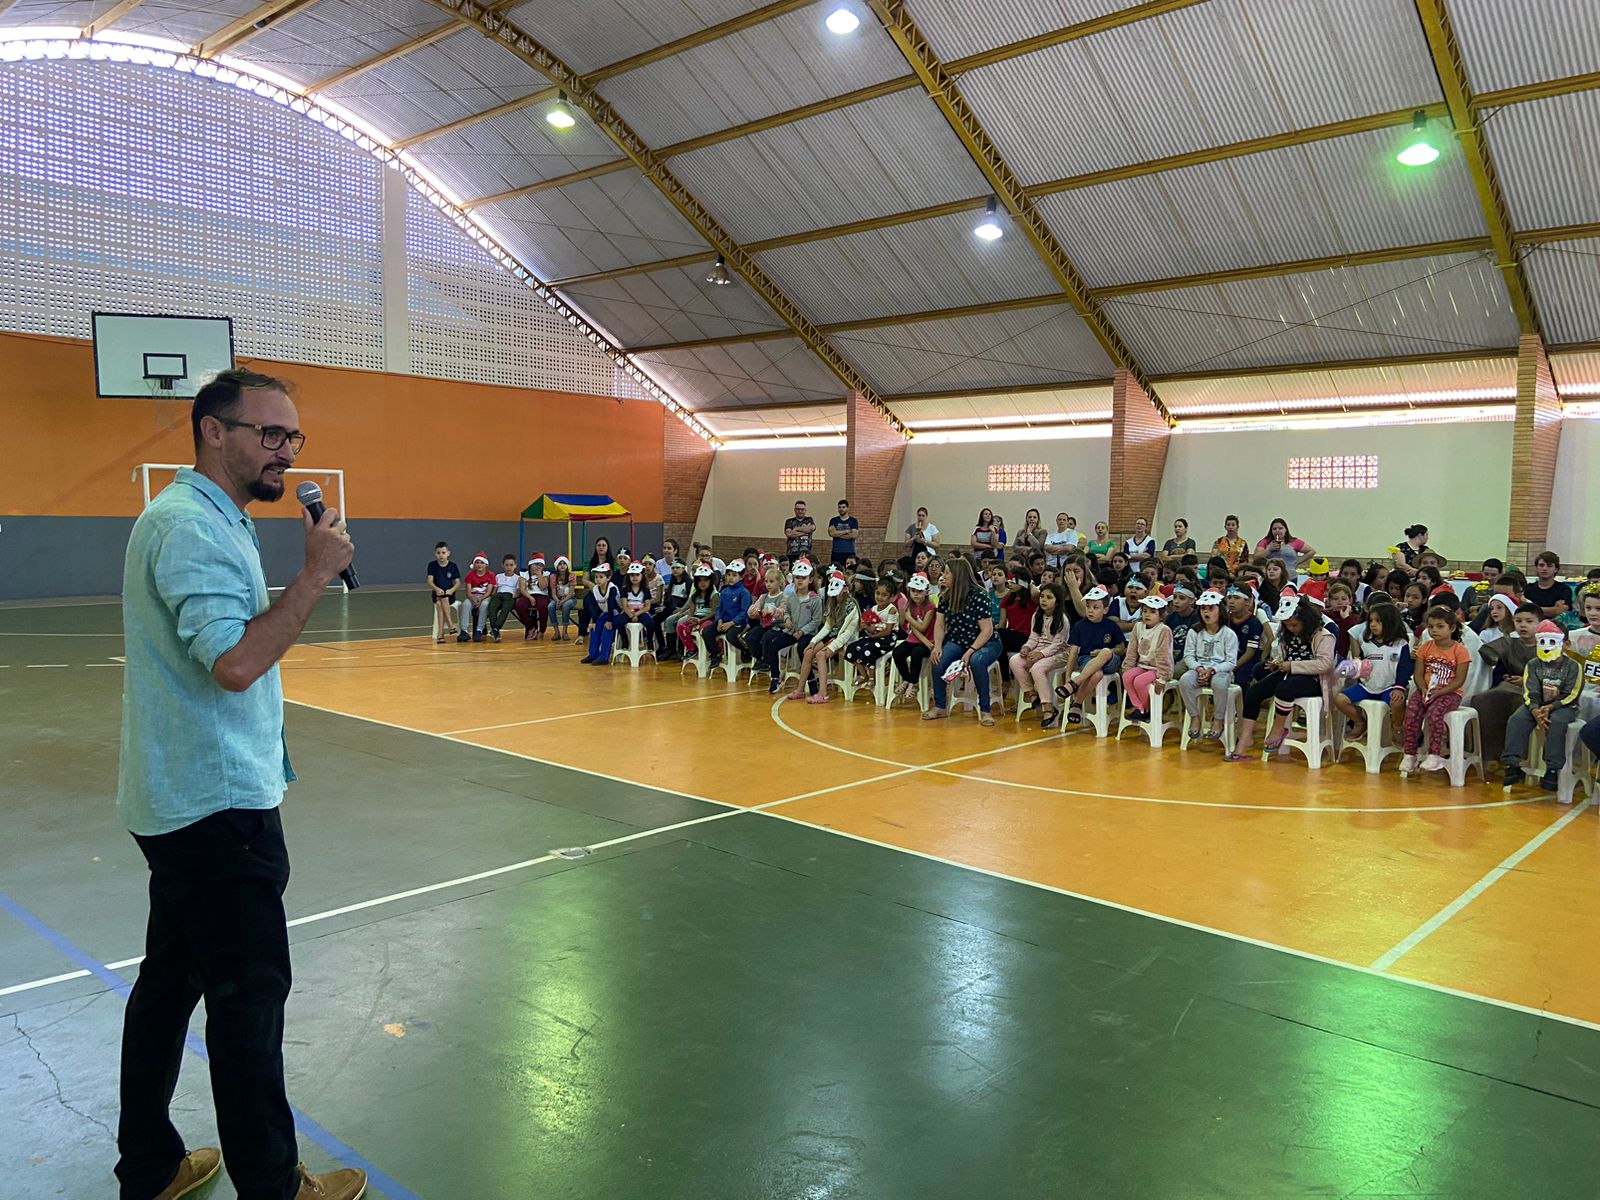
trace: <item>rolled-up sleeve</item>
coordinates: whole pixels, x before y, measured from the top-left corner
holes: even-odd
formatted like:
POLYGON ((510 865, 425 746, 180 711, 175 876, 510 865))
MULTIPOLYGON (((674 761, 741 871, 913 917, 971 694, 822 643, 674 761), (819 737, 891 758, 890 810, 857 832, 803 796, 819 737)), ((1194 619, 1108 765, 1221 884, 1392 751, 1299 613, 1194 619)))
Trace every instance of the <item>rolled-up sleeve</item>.
POLYGON ((177 633, 189 655, 209 672, 220 657, 239 643, 249 622, 256 614, 253 584, 235 546, 228 546, 219 541, 215 530, 199 522, 184 521, 166 530, 153 560, 154 581, 163 602, 176 620, 177 633))

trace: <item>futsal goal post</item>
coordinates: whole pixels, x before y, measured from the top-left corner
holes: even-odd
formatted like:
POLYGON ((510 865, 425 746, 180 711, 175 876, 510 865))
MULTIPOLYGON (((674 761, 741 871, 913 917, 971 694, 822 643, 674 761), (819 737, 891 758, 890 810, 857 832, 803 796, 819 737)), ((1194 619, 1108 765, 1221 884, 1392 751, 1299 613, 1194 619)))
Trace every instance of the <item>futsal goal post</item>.
MULTIPOLYGON (((324 503, 331 508, 336 508, 346 520, 349 515, 344 471, 340 469, 286 468, 285 490, 292 496, 295 481, 288 478, 292 476, 317 482, 323 491, 324 503)), ((175 472, 188 464, 142 463, 135 468, 132 479, 141 484, 143 501, 142 508, 148 508, 159 487, 153 485, 152 473, 175 472)), ((339 578, 329 585, 330 590, 345 592, 349 590, 339 578)), ((281 591, 282 587, 270 587, 270 591, 281 591)))

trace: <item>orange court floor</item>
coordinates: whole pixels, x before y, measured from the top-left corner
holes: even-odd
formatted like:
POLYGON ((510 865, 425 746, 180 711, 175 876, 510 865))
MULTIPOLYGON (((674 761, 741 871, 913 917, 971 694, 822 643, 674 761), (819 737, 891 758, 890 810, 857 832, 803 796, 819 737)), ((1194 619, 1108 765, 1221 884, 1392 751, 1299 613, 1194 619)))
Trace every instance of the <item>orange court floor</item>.
POLYGON ((284 661, 284 695, 293 703, 651 787, 824 830, 1255 943, 1591 1025, 1600 1021, 1600 817, 1582 791, 1569 807, 1531 788, 1504 795, 1497 781, 1451 788, 1442 773, 1401 781, 1394 768, 1369 776, 1355 758, 1312 772, 1299 757, 1229 766, 1214 745, 1180 752, 1174 736, 1158 751, 1141 738, 1096 739, 1091 729, 1053 735, 1008 713, 988 730, 967 715, 923 723, 914 709, 879 709, 866 694, 822 705, 788 702, 718 674, 706 679, 672 665, 585 667, 574 643, 525 642, 518 629, 500 643, 435 644, 425 635, 298 644, 284 661))

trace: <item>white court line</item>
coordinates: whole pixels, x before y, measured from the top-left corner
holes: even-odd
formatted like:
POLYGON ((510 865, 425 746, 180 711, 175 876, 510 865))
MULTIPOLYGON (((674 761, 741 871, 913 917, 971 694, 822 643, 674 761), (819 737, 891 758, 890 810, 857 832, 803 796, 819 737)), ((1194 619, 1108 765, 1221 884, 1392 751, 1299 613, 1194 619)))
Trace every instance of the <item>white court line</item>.
POLYGON ((1414 949, 1552 838, 1590 806, 1590 799, 1585 799, 1541 831, 1438 912, 1371 964, 1371 970, 1381 973, 1388 971, 1396 962, 1414 949))
POLYGON ((69 664, 59 663, 44 663, 42 664, 24 664, 26 669, 64 669, 69 667, 69 664))
MULTIPOLYGON (((1172 806, 1238 810, 1250 812, 1284 812, 1298 814, 1400 814, 1468 811, 1525 805, 1540 801, 1537 795, 1520 799, 1487 801, 1478 803, 1396 807, 1354 806, 1273 805, 1193 800, 1077 790, 949 771, 931 765, 915 769, 951 778, 1003 787, 1060 795, 1172 806)), ((837 746, 812 737, 795 729, 784 721, 775 705, 770 716, 778 727, 796 738, 831 751, 886 766, 908 766, 896 761, 837 746)), ((1028 745, 1050 742, 1066 744, 1069 739, 1066 735, 1054 734, 1022 743, 1028 745)))
MULTIPOLYGON (((556 860, 560 856, 547 854, 456 878, 421 886, 289 920, 286 927, 294 928, 391 903, 522 870, 556 860)), ((766 811, 781 805, 884 779, 911 773, 921 768, 908 768, 872 778, 833 786, 778 799, 752 808, 691 796, 706 803, 726 805, 725 811, 647 829, 588 845, 590 851, 605 849, 752 811, 766 811)), ((0 998, 90 976, 89 970, 77 970, 0 988, 0 998)), ((938 765, 952 764, 1020 748, 1025 742, 952 758, 938 765)), ((105 964, 106 969, 119 970, 139 964, 144 958, 140 955, 105 964)))
POLYGON ((480 733, 560 721, 596 715, 601 715, 667 706, 695 703, 726 698, 733 696, 748 696, 750 692, 730 690, 722 693, 716 693, 673 700, 644 703, 592 710, 513 722, 447 731, 442 736, 454 738, 465 734, 480 733))
MULTIPOLYGON (((800 819, 780 812, 772 811, 775 805, 797 801, 830 792, 846 790, 876 780, 868 779, 842 784, 759 806, 744 807, 659 786, 615 777, 598 772, 495 747, 457 741, 456 743, 473 749, 502 754, 634 786, 646 790, 656 791, 702 802, 723 806, 727 811, 629 835, 598 844, 595 848, 601 848, 718 819, 744 812, 751 812, 774 819, 782 820, 834 836, 846 838, 970 872, 1078 900, 1098 906, 1142 917, 1170 925, 1208 934, 1231 941, 1383 979, 1406 986, 1463 999, 1599 1032, 1600 1024, 1577 1017, 1536 1008, 1402 975, 1389 974, 1370 966, 1363 966, 1190 921, 1184 919, 1123 904, 1098 896, 1073 891, 1026 878, 1011 875, 902 846, 880 841, 800 819)), ((298 706, 368 723, 450 741, 456 741, 441 734, 375 718, 355 715, 296 700, 286 700, 298 706)), ((0 989, 0 997, 64 981, 89 976, 89 971, 64 974, 0 989)), ((980 757, 986 754, 1004 752, 1043 742, 1059 740, 1056 734, 961 757, 964 759, 980 757)), ((927 767, 912 767, 901 765, 899 769, 879 778, 886 778, 928 770, 938 773, 937 766, 947 766, 962 759, 955 759, 927 767)), ((139 959, 131 959, 105 965, 111 969, 119 969, 137 963, 139 959)), ((1588 805, 1587 801, 1567 815, 1561 823, 1573 818, 1588 805)), ((455 885, 452 881, 447 881, 436 885, 427 885, 434 891, 455 885)), ((386 897, 363 903, 368 907, 387 902, 390 898, 386 897)), ((496 871, 518 869, 522 863, 496 871)), ((311 918, 296 919, 302 924, 311 918)), ((856 757, 871 757, 857 754, 856 757)))

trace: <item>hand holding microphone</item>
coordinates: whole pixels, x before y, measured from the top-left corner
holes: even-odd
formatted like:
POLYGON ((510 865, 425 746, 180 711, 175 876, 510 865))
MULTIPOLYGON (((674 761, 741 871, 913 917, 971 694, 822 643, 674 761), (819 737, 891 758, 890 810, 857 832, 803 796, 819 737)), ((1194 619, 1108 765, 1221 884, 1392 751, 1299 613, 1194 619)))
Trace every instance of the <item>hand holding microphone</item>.
POLYGON ((350 591, 360 586, 352 565, 354 548, 342 517, 337 511, 324 508, 320 486, 314 482, 306 480, 296 488, 296 498, 304 506, 306 514, 306 566, 330 581, 336 574, 350 591))

